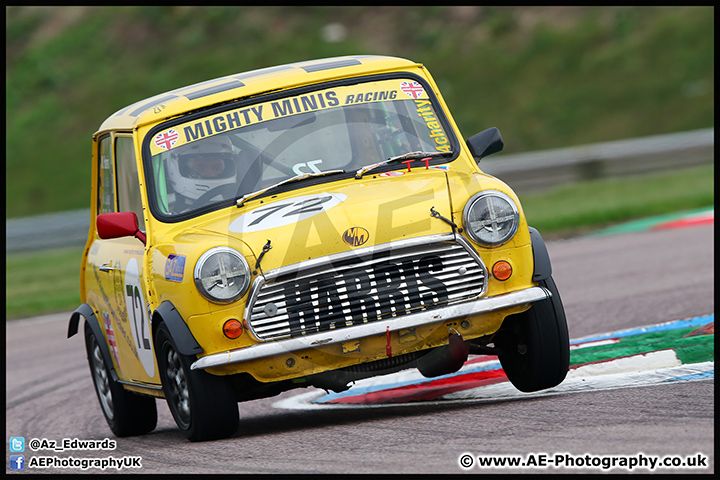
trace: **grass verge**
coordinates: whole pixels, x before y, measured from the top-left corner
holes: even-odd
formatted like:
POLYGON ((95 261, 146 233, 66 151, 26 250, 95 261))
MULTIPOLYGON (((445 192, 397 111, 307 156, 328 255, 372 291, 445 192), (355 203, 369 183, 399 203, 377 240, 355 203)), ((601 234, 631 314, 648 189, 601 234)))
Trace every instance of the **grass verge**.
POLYGON ((75 310, 80 303, 80 268, 83 246, 63 248, 46 251, 29 252, 6 254, 6 315, 8 319, 21 318, 49 313, 75 310))
POLYGON ((609 226, 618 223, 645 217, 677 212, 710 206, 714 205, 714 164, 639 177, 608 178, 565 185, 547 192, 519 195, 528 223, 536 228, 547 238, 568 237, 609 226))

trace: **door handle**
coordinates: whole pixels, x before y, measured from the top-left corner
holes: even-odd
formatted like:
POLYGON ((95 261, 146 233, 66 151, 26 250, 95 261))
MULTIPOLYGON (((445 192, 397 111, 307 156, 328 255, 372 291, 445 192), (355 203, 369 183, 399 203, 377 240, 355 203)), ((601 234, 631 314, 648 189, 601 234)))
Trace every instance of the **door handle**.
POLYGON ((108 263, 104 264, 99 267, 99 271, 109 273, 113 272, 116 268, 117 267, 113 267, 111 263, 108 263))

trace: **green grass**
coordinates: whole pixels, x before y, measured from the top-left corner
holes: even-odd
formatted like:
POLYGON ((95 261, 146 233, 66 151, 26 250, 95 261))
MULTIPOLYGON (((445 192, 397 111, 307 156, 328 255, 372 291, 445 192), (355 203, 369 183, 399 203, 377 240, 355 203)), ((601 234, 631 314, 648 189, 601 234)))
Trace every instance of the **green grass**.
MULTIPOLYGON (((546 239, 571 236, 617 223, 653 215, 658 215, 714 205, 714 165, 686 169, 676 172, 631 178, 599 180, 564 186, 542 194, 519 195, 529 223, 540 231, 546 239)), ((82 255, 82 247, 67 249, 6 255, 6 317, 12 319, 54 312, 73 311, 79 304, 79 268, 82 255)))
POLYGON ((576 183, 560 187, 545 193, 519 195, 528 222, 542 233, 546 232, 554 235, 567 235, 577 232, 600 228, 616 223, 651 216, 710 206, 714 204, 714 165, 710 165, 639 177, 610 178, 576 183))
POLYGON ((405 57, 425 64, 433 75, 464 137, 496 125, 503 134, 507 154, 714 127, 714 11, 712 6, 632 7, 216 7, 10 7, 6 11, 6 179, 6 217, 87 208, 90 195, 90 138, 103 120, 123 107, 153 95, 217 77, 268 66, 330 56, 364 54, 405 57), (336 44, 323 40, 323 28, 332 21, 346 26, 347 36, 336 44))
POLYGON ((6 318, 20 318, 55 312, 72 311, 80 304, 80 268, 83 246, 75 248, 65 248, 47 251, 22 253, 6 254, 6 318))

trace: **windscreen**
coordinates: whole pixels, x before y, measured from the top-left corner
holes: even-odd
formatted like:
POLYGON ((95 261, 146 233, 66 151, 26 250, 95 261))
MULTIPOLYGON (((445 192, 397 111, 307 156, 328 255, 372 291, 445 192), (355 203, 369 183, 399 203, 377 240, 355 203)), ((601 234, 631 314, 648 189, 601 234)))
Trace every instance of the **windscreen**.
POLYGON ((365 166, 411 152, 422 151, 451 152, 451 140, 434 104, 425 87, 417 80, 396 78, 323 89, 243 106, 171 126, 153 135, 149 143, 151 158, 146 170, 152 175, 151 194, 156 212, 162 217, 189 216, 196 211, 206 212, 210 206, 238 198, 300 174, 342 170, 353 172, 365 166))

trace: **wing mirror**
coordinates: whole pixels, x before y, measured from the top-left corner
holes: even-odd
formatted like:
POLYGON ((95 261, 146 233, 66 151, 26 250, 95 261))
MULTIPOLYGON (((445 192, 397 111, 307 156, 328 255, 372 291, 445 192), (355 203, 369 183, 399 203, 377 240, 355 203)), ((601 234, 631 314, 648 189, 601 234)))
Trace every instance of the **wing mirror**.
POLYGON ((469 138, 468 138, 466 142, 473 156, 478 163, 483 158, 493 154, 499 152, 503 149, 504 145, 500 132, 495 126, 476 134, 469 138))
POLYGON ((138 220, 135 212, 118 212, 116 213, 109 213, 99 214, 96 219, 97 232, 101 239, 111 239, 120 238, 128 236, 132 236, 139 239, 144 244, 146 244, 146 235, 139 230, 138 220))

